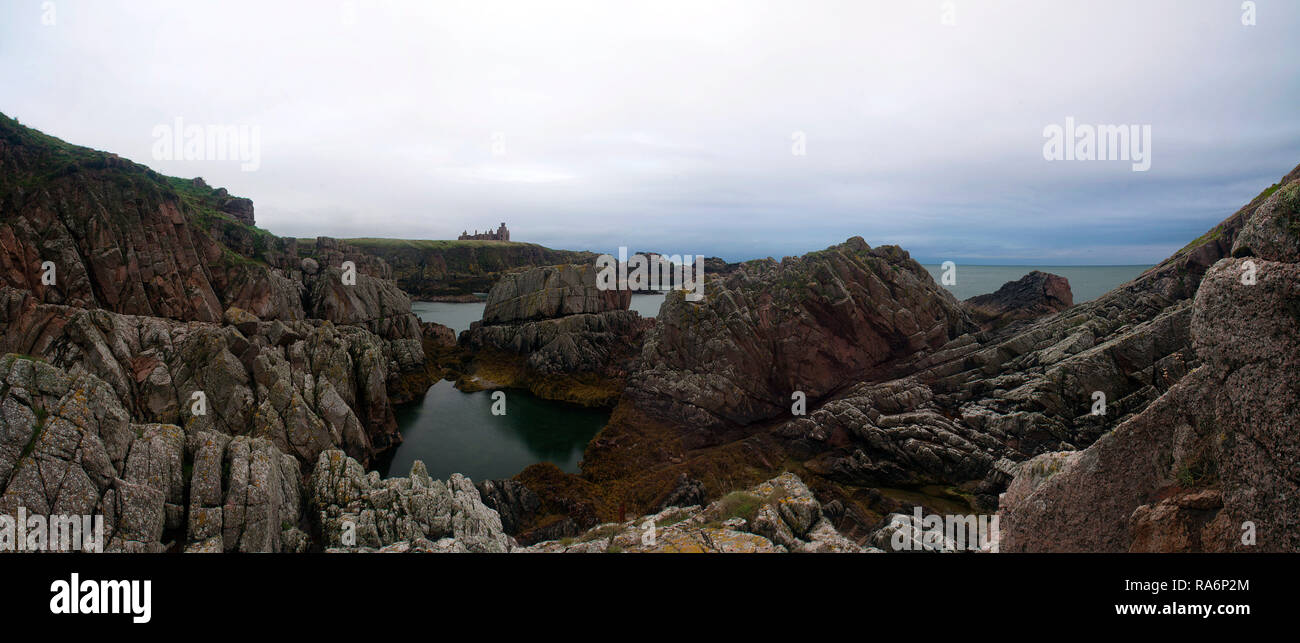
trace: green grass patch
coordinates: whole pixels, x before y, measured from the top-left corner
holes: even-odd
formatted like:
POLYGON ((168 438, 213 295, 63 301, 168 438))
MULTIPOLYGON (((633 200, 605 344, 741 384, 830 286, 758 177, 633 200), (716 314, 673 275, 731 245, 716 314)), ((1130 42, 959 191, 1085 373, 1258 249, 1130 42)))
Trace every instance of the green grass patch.
POLYGON ((728 494, 718 501, 717 513, 715 518, 719 523, 734 518, 742 518, 748 522, 752 521, 763 504, 765 500, 759 496, 745 491, 736 491, 728 494))
POLYGON ((33 409, 35 416, 32 433, 21 454, 20 460, 26 458, 32 454, 45 428, 48 417, 48 411, 40 405, 33 409))

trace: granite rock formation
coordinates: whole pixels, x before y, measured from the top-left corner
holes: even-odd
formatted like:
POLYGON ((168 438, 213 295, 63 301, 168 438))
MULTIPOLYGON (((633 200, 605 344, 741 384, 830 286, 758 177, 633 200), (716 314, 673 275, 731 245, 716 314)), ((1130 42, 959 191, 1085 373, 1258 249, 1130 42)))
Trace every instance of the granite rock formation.
POLYGON ((454 345, 448 329, 417 322, 387 260, 343 241, 282 239, 254 227, 252 204, 195 180, 171 179, 109 154, 71 146, 0 117, 0 448, 0 513, 103 514, 112 551, 857 551, 892 538, 913 505, 941 514, 1001 510, 1004 551, 1295 551, 1300 548, 1297 419, 1300 406, 1300 169, 1159 265, 1095 301, 1070 307, 1050 277, 1031 276, 983 302, 1003 303, 992 323, 939 288, 905 251, 856 239, 801 258, 748 262, 709 282, 703 303, 670 293, 655 323, 553 271, 515 275, 495 298, 492 323, 478 323, 454 345), (615 405, 610 423, 587 448, 579 476, 539 463, 507 481, 432 480, 418 463, 408 477, 383 480, 366 464, 397 441, 392 405, 415 397, 451 367, 459 368, 462 386, 524 386, 551 398, 615 405), (657 525, 654 545, 642 540, 647 519, 657 525))
POLYGON ((857 236, 843 244, 778 263, 771 260, 750 261, 723 280, 711 280, 703 302, 690 302, 679 292, 669 293, 642 352, 642 367, 629 378, 627 395, 632 401, 663 418, 703 430, 727 424, 746 425, 788 413, 794 391, 814 401, 890 362, 924 348, 935 348, 973 328, 960 306, 903 250, 890 246, 873 249, 857 236))
MULTIPOLYGON (((587 447, 581 476, 596 487, 590 506, 650 511, 670 496, 683 475, 700 482, 709 498, 793 466, 833 513, 836 528, 863 542, 914 503, 936 513, 993 512, 1003 490, 1004 529, 1043 534, 1070 533, 1057 545, 1067 549, 1221 549, 1224 524, 1269 526, 1274 541, 1259 533, 1260 546, 1295 549, 1290 537, 1288 465, 1291 397, 1286 373, 1294 330, 1293 297, 1288 290, 1297 171, 1159 265, 1094 301, 1030 319, 978 328, 964 306, 927 293, 934 285, 898 280, 912 271, 894 260, 860 271, 865 245, 854 241, 800 261, 845 268, 756 279, 751 261, 723 280, 711 281, 705 305, 693 305, 668 297, 609 426, 587 447), (907 304, 915 301, 933 329, 909 343, 882 323, 852 323, 852 298, 825 293, 863 292, 861 308, 896 320, 919 317, 907 304), (1055 453, 1075 453, 1059 482, 1033 493, 1024 462, 1055 453), (1239 432, 1211 450, 1202 425, 1167 415, 1198 412, 1239 432), (1227 288, 1248 269, 1252 260, 1259 278, 1257 291, 1227 288), (781 356, 790 336, 799 337, 799 361, 781 356), (1157 468, 1131 463, 1138 454, 1161 459, 1157 468), (802 415, 790 398, 793 390, 806 393, 802 415), (902 286, 896 290, 869 286, 877 280, 902 286), (1268 356, 1242 341, 1270 347, 1268 356), (866 329, 884 341, 860 339, 866 329), (1253 372, 1252 384, 1232 379, 1253 372), (1214 331, 1232 322, 1241 328, 1214 331)), ((1053 548, 1050 542, 1012 534, 1005 549, 1053 548)), ((1064 291, 1058 290, 1035 314, 1064 306, 1064 291)), ((558 482, 525 480, 541 496, 558 482)), ((1020 283, 1045 285, 1052 279, 1033 275, 1020 283)))

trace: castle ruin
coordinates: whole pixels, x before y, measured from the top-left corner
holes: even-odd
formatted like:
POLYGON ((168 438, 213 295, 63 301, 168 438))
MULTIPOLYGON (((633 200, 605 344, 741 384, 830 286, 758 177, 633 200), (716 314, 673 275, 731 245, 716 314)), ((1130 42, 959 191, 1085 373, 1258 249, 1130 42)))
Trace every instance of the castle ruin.
POLYGON ((480 233, 476 230, 474 234, 470 234, 464 230, 457 240, 485 240, 510 241, 510 233, 504 222, 502 222, 496 232, 488 232, 480 233))

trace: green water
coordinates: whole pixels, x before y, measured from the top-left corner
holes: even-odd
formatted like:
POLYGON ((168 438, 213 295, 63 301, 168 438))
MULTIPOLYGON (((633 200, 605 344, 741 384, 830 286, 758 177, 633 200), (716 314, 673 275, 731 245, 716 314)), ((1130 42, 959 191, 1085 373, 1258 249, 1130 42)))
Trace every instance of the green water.
POLYGON ((541 399, 521 390, 505 390, 505 415, 493 415, 491 391, 464 393, 454 388, 452 382, 443 380, 431 387, 421 402, 399 407, 396 412, 398 425, 404 440, 387 461, 378 463, 379 472, 386 477, 407 475, 414 460, 423 460, 431 476, 437 479, 445 479, 453 472, 461 473, 476 481, 511 477, 527 466, 540 462, 552 462, 566 472, 578 472, 578 463, 587 444, 609 419, 609 412, 541 399))
MULTIPOLYGON (((444 479, 455 471, 476 481, 510 477, 533 463, 552 462, 566 472, 577 472, 579 460, 587 444, 609 420, 608 412, 538 398, 522 390, 506 390, 506 415, 500 416, 491 414, 491 392, 462 393, 448 381, 440 381, 428 390, 422 401, 397 408, 396 420, 405 441, 378 468, 383 476, 406 476, 415 460, 423 460, 432 477, 444 479)), ((486 303, 412 302, 412 311, 423 321, 435 322, 451 327, 458 335, 481 317, 486 303)), ((645 317, 655 317, 663 300, 663 295, 633 295, 630 308, 645 317)))
MULTIPOLYGON (((552 462, 566 472, 575 472, 586 445, 607 422, 610 413, 542 399, 520 390, 506 391, 506 415, 492 415, 491 392, 462 393, 448 381, 440 381, 428 390, 423 400, 397 409, 397 423, 405 441, 383 462, 377 463, 382 475, 406 476, 414 460, 423 460, 432 477, 444 479, 455 471, 476 480, 509 478, 533 463, 552 462)), ((1088 301, 1141 274, 1148 266, 958 266, 957 285, 947 287, 959 300, 990 292, 1036 269, 1064 276, 1069 280, 1076 304, 1088 301)), ((421 320, 442 323, 459 333, 481 318, 485 303, 412 302, 412 310, 421 320)), ((645 317, 655 317, 663 300, 663 295, 633 295, 630 308, 645 317)), ((925 266, 938 282, 941 266, 925 266)))
MULTIPOLYGON (((1145 265, 1117 266, 985 266, 957 264, 956 284, 946 287, 957 299, 962 300, 978 295, 994 292, 1008 281, 1015 281, 1032 271, 1037 270, 1062 276, 1069 281, 1075 305, 1090 301, 1138 276, 1151 266, 1145 265)), ((938 283, 943 271, 940 265, 924 265, 938 283)))

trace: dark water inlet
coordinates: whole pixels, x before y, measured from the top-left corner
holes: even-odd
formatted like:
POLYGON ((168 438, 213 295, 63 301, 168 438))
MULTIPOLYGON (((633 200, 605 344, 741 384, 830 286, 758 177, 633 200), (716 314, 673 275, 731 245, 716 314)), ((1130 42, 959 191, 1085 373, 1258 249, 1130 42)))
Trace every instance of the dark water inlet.
POLYGON ((431 476, 437 479, 445 479, 453 472, 460 473, 476 481, 511 477, 529 465, 540 462, 552 462, 564 471, 576 473, 585 446, 608 421, 610 412, 537 398, 524 390, 506 390, 506 415, 492 415, 491 391, 467 393, 455 389, 452 382, 444 380, 431 387, 421 402, 399 407, 395 414, 404 442, 384 461, 376 464, 383 477, 406 476, 415 460, 423 460, 431 476))

